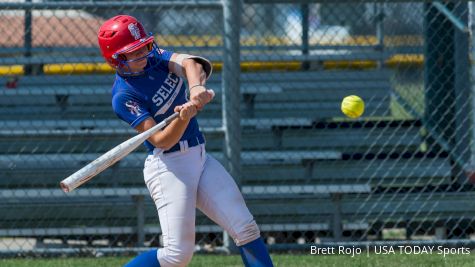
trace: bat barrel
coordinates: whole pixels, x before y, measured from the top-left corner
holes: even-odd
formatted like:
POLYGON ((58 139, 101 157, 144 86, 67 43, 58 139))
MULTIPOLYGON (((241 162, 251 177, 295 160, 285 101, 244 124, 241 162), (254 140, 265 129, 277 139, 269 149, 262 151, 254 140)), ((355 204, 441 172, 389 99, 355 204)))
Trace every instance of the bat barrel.
POLYGON ((63 180, 60 184, 60 186, 63 191, 63 192, 67 193, 71 191, 72 190, 63 180))
POLYGON ((152 135, 156 132, 164 127, 170 122, 179 116, 179 113, 174 113, 163 121, 150 129, 138 135, 137 135, 115 147, 84 167, 60 182, 61 189, 66 193, 70 192, 85 183, 104 170, 126 156, 152 135))
POLYGON ((92 178, 100 171, 93 172, 89 171, 91 170, 90 164, 60 182, 60 186, 62 190, 66 193, 68 193, 72 191, 76 188, 80 186, 92 178))

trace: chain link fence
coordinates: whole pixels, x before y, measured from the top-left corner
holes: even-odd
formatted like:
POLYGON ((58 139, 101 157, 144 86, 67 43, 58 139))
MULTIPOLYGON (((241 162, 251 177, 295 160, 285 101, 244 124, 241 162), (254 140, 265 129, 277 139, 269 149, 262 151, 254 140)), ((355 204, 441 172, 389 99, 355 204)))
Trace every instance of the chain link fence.
MULTIPOLYGON (((158 46, 178 52, 204 56, 213 61, 215 72, 207 84, 217 92, 217 97, 197 117, 207 140, 207 150, 226 166, 236 180, 271 250, 308 249, 310 245, 352 244, 357 245, 385 242, 389 244, 431 242, 443 244, 471 245, 475 231, 472 150, 473 123, 470 57, 472 50, 471 27, 472 3, 380 2, 348 1, 339 5, 326 1, 297 4, 224 1, 163 2, 95 1, 1 1, 0 6, 0 80, 3 87, 0 91, 0 253, 81 253, 90 249, 108 251, 131 251, 150 246, 161 246, 161 234, 156 210, 143 183, 142 173, 145 148, 140 148, 76 191, 66 195, 58 187, 60 181, 121 142, 133 136, 136 132, 116 117, 111 108, 110 90, 114 78, 112 70, 103 62, 96 44, 96 33, 102 22, 115 14, 129 14, 138 18, 157 38, 158 46), (347 119, 340 111, 341 100, 348 95, 357 95, 365 100, 365 112, 360 119, 347 119)), ((209 251, 233 247, 228 237, 217 225, 197 212, 197 249, 209 251)))

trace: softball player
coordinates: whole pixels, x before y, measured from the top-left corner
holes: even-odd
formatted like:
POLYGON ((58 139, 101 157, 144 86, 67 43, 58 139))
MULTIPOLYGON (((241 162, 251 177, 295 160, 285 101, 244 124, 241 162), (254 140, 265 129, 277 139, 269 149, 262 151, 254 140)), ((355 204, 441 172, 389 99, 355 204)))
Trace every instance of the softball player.
POLYGON ((257 225, 245 204, 244 200, 232 178, 218 161, 206 153, 204 135, 200 132, 195 114, 214 98, 214 92, 204 86, 212 71, 212 64, 204 58, 185 54, 178 54, 158 48, 153 36, 146 33, 142 25, 132 16, 120 15, 107 20, 99 29, 98 40, 102 55, 109 64, 117 70, 112 92, 112 107, 118 117, 128 123, 139 132, 145 131, 175 112, 179 112, 179 117, 144 143, 149 152, 144 165, 144 179, 158 212, 163 238, 164 247, 140 254, 126 265, 127 267, 186 266, 192 258, 195 242, 195 212, 197 208, 222 227, 230 234, 239 248, 245 266, 273 266, 257 225), (188 100, 184 80, 188 81, 189 92, 188 100))

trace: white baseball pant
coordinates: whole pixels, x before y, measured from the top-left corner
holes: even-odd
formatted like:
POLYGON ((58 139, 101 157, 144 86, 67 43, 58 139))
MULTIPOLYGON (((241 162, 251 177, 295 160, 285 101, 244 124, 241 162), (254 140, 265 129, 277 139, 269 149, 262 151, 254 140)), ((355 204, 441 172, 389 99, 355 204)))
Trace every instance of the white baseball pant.
POLYGON ((157 256, 161 267, 176 266, 185 266, 191 261, 195 244, 195 216, 196 208, 200 209, 207 216, 227 231, 234 240, 237 246, 241 246, 260 237, 260 232, 256 223, 248 209, 238 188, 231 176, 218 161, 206 153, 204 144, 189 148, 185 146, 184 150, 165 154, 155 148, 154 154, 147 157, 144 168, 144 179, 157 208, 162 231, 164 248, 159 248, 157 256))

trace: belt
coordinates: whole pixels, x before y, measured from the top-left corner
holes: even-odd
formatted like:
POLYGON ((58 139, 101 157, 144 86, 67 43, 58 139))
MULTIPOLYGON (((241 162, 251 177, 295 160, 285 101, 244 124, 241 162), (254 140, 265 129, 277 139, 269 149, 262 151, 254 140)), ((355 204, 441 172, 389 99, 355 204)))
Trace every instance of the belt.
POLYGON ((196 146, 200 144, 204 144, 205 143, 205 139, 203 135, 201 134, 198 135, 192 138, 186 140, 182 140, 180 141, 169 149, 163 152, 164 153, 170 153, 178 151, 182 150, 181 149, 181 147, 185 147, 182 149, 185 149, 196 146))

